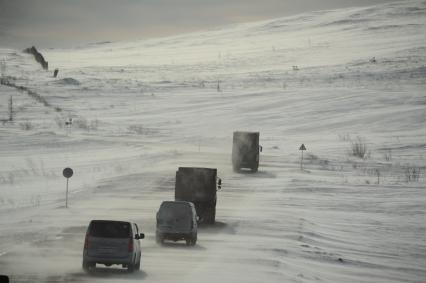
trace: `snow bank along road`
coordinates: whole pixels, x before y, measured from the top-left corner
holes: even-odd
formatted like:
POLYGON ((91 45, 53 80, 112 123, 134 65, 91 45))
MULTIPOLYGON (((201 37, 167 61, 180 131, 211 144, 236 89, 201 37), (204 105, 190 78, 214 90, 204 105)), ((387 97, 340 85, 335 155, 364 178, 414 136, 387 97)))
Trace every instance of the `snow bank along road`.
POLYGON ((402 1, 374 7, 324 11, 180 36, 125 43, 94 44, 66 50, 50 49, 41 51, 52 67, 61 69, 56 79, 39 67, 30 56, 16 50, 0 49, 0 56, 6 63, 4 75, 11 82, 29 89, 48 102, 48 106, 28 94, 4 85, 0 86, 0 224, 0 273, 10 274, 12 282, 126 282, 138 280, 156 282, 426 282, 426 191, 425 187, 426 57, 426 3, 422 1, 402 1), (199 229, 199 242, 193 248, 171 243, 162 247, 155 244, 155 214, 162 200, 173 200, 174 176, 178 166, 217 167, 224 186, 218 195, 217 224, 199 229), (142 271, 130 275, 117 268, 100 268, 89 276, 80 269, 85 229, 91 219, 128 219, 136 222, 148 236, 142 242, 142 271), (236 174, 231 171, 231 140, 233 130, 260 130, 263 150, 259 172, 255 174, 236 174), (60 173, 69 165, 76 172, 70 181, 70 208, 64 209, 65 180, 60 173), (352 144, 358 142, 367 146, 365 159, 351 155, 352 144), (298 147, 303 142, 307 147, 304 171, 300 170, 298 147), (14 122, 7 122, 9 98, 13 96, 14 122), (73 119, 72 127, 63 126, 69 118, 73 119))

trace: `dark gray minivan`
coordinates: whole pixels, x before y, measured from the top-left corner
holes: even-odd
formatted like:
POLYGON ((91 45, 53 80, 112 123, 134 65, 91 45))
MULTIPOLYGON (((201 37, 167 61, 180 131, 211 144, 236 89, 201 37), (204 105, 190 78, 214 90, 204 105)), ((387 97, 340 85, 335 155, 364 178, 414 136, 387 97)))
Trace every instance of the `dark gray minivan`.
POLYGON ((162 244, 166 239, 176 241, 181 240, 185 240, 187 245, 195 245, 197 240, 197 214, 193 203, 185 201, 163 201, 157 214, 156 238, 157 242, 162 244))
POLYGON ((121 265, 130 272, 140 269, 141 255, 140 239, 144 239, 144 234, 139 232, 138 226, 134 223, 122 221, 102 220, 92 220, 89 225, 86 234, 83 253, 83 269, 87 271, 91 268, 95 268, 97 264, 103 264, 107 266, 110 266, 114 264, 121 265))

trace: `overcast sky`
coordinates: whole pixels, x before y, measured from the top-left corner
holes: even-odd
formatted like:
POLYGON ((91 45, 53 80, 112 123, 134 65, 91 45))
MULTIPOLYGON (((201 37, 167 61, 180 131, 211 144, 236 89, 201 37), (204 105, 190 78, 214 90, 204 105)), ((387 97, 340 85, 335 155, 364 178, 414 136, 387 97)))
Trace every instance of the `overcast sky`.
POLYGON ((0 0, 0 46, 22 48, 32 45, 43 47, 68 47, 102 41, 110 41, 131 40, 164 36, 207 29, 234 23, 253 21, 286 16, 308 11, 340 8, 352 6, 364 6, 387 2, 392 2, 392 0, 119 0, 0 0))

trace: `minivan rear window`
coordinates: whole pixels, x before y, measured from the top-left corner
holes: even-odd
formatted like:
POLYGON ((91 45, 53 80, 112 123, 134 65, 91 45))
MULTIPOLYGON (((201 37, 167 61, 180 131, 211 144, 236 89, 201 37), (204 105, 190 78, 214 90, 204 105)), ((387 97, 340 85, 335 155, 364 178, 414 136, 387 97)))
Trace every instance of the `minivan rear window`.
POLYGON ((125 222, 111 221, 92 221, 91 225, 90 226, 90 235, 94 237, 113 238, 129 238, 131 233, 130 232, 130 223, 125 222))
POLYGON ((166 202, 164 202, 161 206, 159 212, 159 217, 163 219, 171 219, 180 218, 185 219, 189 217, 187 216, 191 216, 191 207, 184 203, 166 202))

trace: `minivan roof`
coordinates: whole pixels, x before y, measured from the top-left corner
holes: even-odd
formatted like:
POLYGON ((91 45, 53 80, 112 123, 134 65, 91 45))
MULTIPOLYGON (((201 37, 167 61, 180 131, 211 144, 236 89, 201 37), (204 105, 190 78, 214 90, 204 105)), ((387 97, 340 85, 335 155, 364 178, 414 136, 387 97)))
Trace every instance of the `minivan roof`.
POLYGON ((130 224, 131 223, 130 221, 126 221, 112 220, 91 220, 91 224, 93 222, 113 222, 122 223, 126 223, 130 224))
POLYGON ((185 201, 163 201, 162 204, 186 204, 191 205, 191 202, 185 201))
POLYGON ((217 168, 213 168, 199 167, 178 167, 178 171, 217 171, 217 168))

